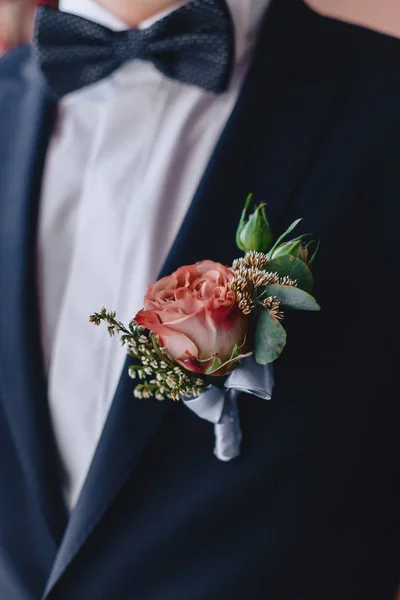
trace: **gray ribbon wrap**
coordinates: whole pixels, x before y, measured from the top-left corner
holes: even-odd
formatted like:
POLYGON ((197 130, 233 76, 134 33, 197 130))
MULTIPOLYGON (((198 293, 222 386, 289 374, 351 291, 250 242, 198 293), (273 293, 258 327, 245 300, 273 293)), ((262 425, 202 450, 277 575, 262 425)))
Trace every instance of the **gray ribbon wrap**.
POLYGON ((248 357, 228 376, 223 388, 211 385, 197 398, 183 400, 184 404, 199 417, 214 424, 215 443, 214 454, 219 460, 227 462, 240 455, 240 447, 242 436, 237 400, 241 393, 251 394, 265 400, 271 400, 274 383, 274 378, 272 365, 263 366, 256 363, 253 357, 248 357))

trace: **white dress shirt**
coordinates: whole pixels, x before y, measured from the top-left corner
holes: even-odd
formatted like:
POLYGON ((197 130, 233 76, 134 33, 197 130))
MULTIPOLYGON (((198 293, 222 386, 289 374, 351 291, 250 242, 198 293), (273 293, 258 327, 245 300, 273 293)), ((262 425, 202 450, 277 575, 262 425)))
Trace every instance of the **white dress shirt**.
MULTIPOLYGON (((103 307, 117 311, 118 318, 127 324, 141 307, 147 286, 156 279, 182 223, 212 153, 236 102, 250 62, 258 28, 270 0, 228 0, 236 28, 236 57, 234 74, 229 90, 221 95, 215 95, 198 88, 165 78, 150 62, 130 61, 106 79, 66 96, 60 103, 58 124, 49 148, 44 175, 39 225, 39 285, 41 300, 42 336, 48 376, 48 395, 53 426, 65 469, 65 496, 70 510, 75 505, 102 432, 126 358, 125 353, 116 339, 110 339, 103 327, 98 328, 89 323, 89 315, 103 307)), ((90 19, 116 30, 127 29, 124 24, 92 0, 61 0, 61 9, 90 19)), ((165 11, 140 26, 145 27, 165 15, 165 11)))

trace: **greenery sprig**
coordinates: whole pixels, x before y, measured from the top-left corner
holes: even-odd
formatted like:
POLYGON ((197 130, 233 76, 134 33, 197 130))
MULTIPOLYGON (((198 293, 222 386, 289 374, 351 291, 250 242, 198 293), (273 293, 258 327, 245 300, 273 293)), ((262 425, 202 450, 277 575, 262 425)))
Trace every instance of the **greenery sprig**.
POLYGON ((134 388, 134 396, 138 398, 149 398, 154 397, 160 401, 169 398, 176 401, 184 397, 188 398, 200 396, 206 384, 204 380, 180 367, 169 358, 165 350, 158 345, 156 338, 143 327, 132 321, 126 328, 122 322, 116 320, 116 313, 102 308, 100 312, 90 316, 90 322, 98 326, 102 323, 106 324, 108 332, 111 337, 118 335, 123 346, 126 346, 127 354, 136 360, 129 368, 129 377, 143 381, 134 388))
POLYGON ((303 234, 293 239, 287 240, 288 236, 295 230, 303 219, 298 219, 292 223, 284 233, 274 242, 274 237, 266 215, 264 204, 255 205, 252 214, 248 215, 254 197, 250 194, 247 198, 237 231, 236 238, 238 248, 244 252, 244 256, 234 261, 232 267, 234 277, 230 284, 231 288, 235 293, 238 305, 244 314, 249 315, 255 324, 254 347, 254 358, 257 363, 264 365, 274 362, 282 353, 286 345, 287 335, 282 322, 285 309, 312 311, 319 311, 320 307, 312 295, 313 277, 310 268, 318 253, 319 245, 310 234, 303 234), (313 254, 309 252, 314 248, 313 254))
POLYGON ((212 385, 220 385, 219 378, 232 370, 245 358, 253 354, 255 362, 261 365, 271 364, 281 355, 286 345, 287 335, 283 324, 284 310, 291 309, 306 311, 320 311, 320 306, 312 295, 313 276, 310 268, 318 252, 319 244, 310 234, 303 234, 291 239, 287 239, 303 220, 298 219, 291 224, 285 232, 274 241, 274 235, 266 215, 265 204, 254 205, 253 212, 249 215, 254 197, 250 194, 246 201, 236 234, 237 246, 245 255, 233 261, 228 279, 228 292, 233 300, 232 306, 237 307, 243 314, 238 322, 246 323, 247 333, 239 346, 235 345, 230 359, 222 361, 217 351, 205 360, 198 360, 196 367, 203 375, 187 369, 169 356, 167 350, 161 347, 158 336, 132 320, 127 327, 116 319, 116 313, 108 311, 104 308, 90 317, 90 321, 96 325, 105 324, 110 336, 118 335, 128 355, 134 359, 129 369, 130 378, 139 380, 133 392, 136 398, 179 399, 198 397, 212 380, 212 385))

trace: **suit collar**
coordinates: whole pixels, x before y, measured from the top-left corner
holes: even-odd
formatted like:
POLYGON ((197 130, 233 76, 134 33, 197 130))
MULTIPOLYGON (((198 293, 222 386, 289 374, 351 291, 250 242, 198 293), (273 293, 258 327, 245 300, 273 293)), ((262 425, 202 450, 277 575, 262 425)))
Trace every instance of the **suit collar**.
POLYGON ((40 182, 44 153, 54 116, 54 108, 48 100, 40 83, 40 79, 29 60, 29 49, 22 48, 0 61, 1 96, 0 105, 3 114, 8 115, 0 122, 0 183, 1 191, 0 214, 0 279, 1 299, 0 322, 0 352, 1 394, 23 468, 31 488, 42 508, 49 527, 56 541, 60 540, 65 524, 65 517, 57 474, 59 466, 50 424, 46 400, 46 385, 42 363, 36 294, 35 233, 40 182))
MULTIPOLYGON (((305 39, 318 36, 319 17, 298 0, 277 0, 271 8, 271 12, 265 23, 253 65, 236 106, 205 173, 184 223, 160 275, 166 275, 182 265, 209 258, 229 264, 237 254, 234 235, 245 197, 252 191, 258 201, 266 201, 272 224, 277 229, 287 225, 288 213, 292 219, 296 216, 295 203, 297 192, 313 162, 336 113, 343 90, 329 69, 328 61, 317 58, 310 64, 305 56, 298 69, 291 50, 294 44, 301 54, 305 39)), ((156 432, 172 409, 168 402, 132 400, 132 382, 124 372, 83 490, 68 525, 62 544, 47 585, 46 596, 62 576, 121 489, 150 443, 156 443, 156 432)))

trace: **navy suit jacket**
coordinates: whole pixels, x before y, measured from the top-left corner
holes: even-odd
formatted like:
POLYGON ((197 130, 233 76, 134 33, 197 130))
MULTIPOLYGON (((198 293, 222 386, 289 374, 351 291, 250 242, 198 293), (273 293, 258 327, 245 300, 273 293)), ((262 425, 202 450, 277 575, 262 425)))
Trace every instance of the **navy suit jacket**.
POLYGON ((18 49, 0 60, 0 600, 393 600, 398 582, 400 541, 398 344, 399 334, 398 283, 399 279, 400 131, 400 40, 317 15, 300 0, 274 0, 262 29, 253 64, 237 104, 209 164, 162 274, 170 273, 179 266, 209 257, 228 264, 236 254, 234 234, 246 194, 253 192, 257 201, 265 201, 274 231, 280 231, 297 217, 305 217, 304 228, 323 240, 315 269, 315 294, 323 309, 321 313, 287 313, 288 347, 276 365, 276 389, 271 402, 243 395, 239 401, 244 438, 241 457, 227 464, 213 457, 213 428, 178 403, 133 400, 131 380, 123 375, 82 494, 69 519, 62 499, 59 461, 50 423, 39 337, 35 242, 42 169, 57 110, 33 64, 29 48, 18 49))

